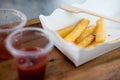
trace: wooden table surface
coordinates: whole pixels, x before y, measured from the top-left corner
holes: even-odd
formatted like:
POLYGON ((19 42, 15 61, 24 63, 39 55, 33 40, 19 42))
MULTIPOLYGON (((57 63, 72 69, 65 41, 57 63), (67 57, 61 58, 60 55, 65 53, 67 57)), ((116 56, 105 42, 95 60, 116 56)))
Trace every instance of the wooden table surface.
MULTIPOLYGON (((45 80, 120 80, 120 48, 114 50, 97 58, 86 63, 78 67, 75 67, 71 61, 61 53, 58 49, 54 47, 54 48, 50 54, 49 53, 48 58, 49 58, 46 70, 46 73, 45 80)), ((15 60, 11 59, 9 60, 0 60, 0 80, 18 80, 18 76, 14 61, 15 60)), ((39 21, 39 19, 31 19, 33 20, 28 20, 27 26, 32 26, 41 27, 41 25, 39 21)))

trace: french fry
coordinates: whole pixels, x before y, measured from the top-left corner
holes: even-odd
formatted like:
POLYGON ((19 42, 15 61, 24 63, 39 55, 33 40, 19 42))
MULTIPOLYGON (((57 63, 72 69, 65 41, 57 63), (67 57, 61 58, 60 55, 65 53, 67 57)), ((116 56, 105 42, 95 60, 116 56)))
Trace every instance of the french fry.
POLYGON ((73 30, 75 26, 71 25, 69 26, 59 30, 57 30, 58 34, 63 38, 67 35, 73 30))
POLYGON ((84 47, 84 48, 88 46, 88 45, 92 43, 95 37, 94 35, 90 35, 84 39, 79 43, 76 45, 79 47, 84 47))
POLYGON ((98 45, 95 40, 91 43, 91 44, 86 47, 89 49, 90 49, 94 48, 98 45))
POLYGON ((65 41, 70 42, 74 42, 85 29, 88 25, 89 24, 89 20, 88 20, 84 18, 84 19, 81 20, 76 26, 73 30, 73 31, 68 34, 64 39, 65 41))
POLYGON ((90 26, 86 28, 84 32, 80 33, 82 34, 75 40, 76 45, 78 43, 86 37, 94 33, 96 27, 92 26, 90 26))
POLYGON ((105 29, 103 18, 100 18, 96 23, 96 28, 95 35, 96 35, 95 39, 96 43, 103 43, 104 42, 106 38, 106 34, 105 29))

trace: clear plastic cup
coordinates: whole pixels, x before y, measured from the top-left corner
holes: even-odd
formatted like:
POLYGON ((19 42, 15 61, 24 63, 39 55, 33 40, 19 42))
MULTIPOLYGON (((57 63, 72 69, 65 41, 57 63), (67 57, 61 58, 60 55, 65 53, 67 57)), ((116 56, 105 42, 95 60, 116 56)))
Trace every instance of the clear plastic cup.
POLYGON ((16 30, 24 27, 26 23, 27 19, 25 15, 21 12, 13 9, 7 9, 3 8, 5 9, 1 8, 3 9, 0 8, 0 59, 6 59, 11 58, 11 56, 7 50, 5 46, 5 40, 8 35, 12 32, 16 30))
POLYGON ((52 50, 53 46, 50 36, 48 36, 49 32, 48 34, 45 30, 38 28, 22 28, 24 29, 17 30, 9 35, 6 41, 6 46, 7 48, 14 57, 14 58, 16 62, 17 67, 19 75, 19 80, 43 80, 44 78, 46 65, 47 63, 47 57, 48 53, 52 50))

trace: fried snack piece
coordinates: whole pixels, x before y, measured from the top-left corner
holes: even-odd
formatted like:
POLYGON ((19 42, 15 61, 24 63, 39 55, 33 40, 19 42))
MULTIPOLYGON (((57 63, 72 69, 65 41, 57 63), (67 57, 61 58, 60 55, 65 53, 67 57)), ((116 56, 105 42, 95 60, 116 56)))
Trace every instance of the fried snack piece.
POLYGON ((89 35, 88 37, 84 38, 81 42, 76 45, 79 47, 84 47, 84 48, 88 46, 88 45, 92 43, 95 37, 94 35, 89 35))
POLYGON ((102 18, 98 19, 98 21, 96 23, 96 28, 95 35, 96 35, 95 39, 96 43, 103 43, 104 42, 106 38, 106 34, 105 29, 103 18, 102 18))
POLYGON ((85 29, 88 25, 89 24, 89 20, 84 18, 75 26, 76 27, 72 30, 73 31, 69 33, 64 39, 65 41, 70 42, 74 42, 85 29))
POLYGON ((90 49, 94 48, 98 45, 94 39, 92 42, 92 43, 87 46, 88 49, 90 49))
POLYGON ((85 31, 81 33, 81 34, 75 41, 76 45, 78 43, 86 37, 94 33, 96 27, 92 26, 88 26, 85 30, 85 31))
POLYGON ((75 26, 73 25, 71 25, 69 26, 59 30, 57 30, 57 33, 63 38, 67 35, 73 30, 75 26))

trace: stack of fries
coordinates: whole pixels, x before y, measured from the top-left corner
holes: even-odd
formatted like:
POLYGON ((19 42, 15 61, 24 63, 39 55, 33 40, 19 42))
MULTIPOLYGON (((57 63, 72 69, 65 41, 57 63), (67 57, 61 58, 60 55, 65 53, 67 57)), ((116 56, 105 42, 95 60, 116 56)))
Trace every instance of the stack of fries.
POLYGON ((58 30, 57 31, 60 36, 66 41, 68 42, 72 42, 76 44, 78 47, 82 47, 84 48, 88 47, 93 46, 95 47, 97 44, 104 43, 104 42, 106 38, 106 33, 105 29, 104 22, 103 18, 99 18, 96 22, 96 25, 92 26, 89 26, 90 21, 88 19, 84 18, 82 19, 75 25, 71 25, 62 29, 58 30))

